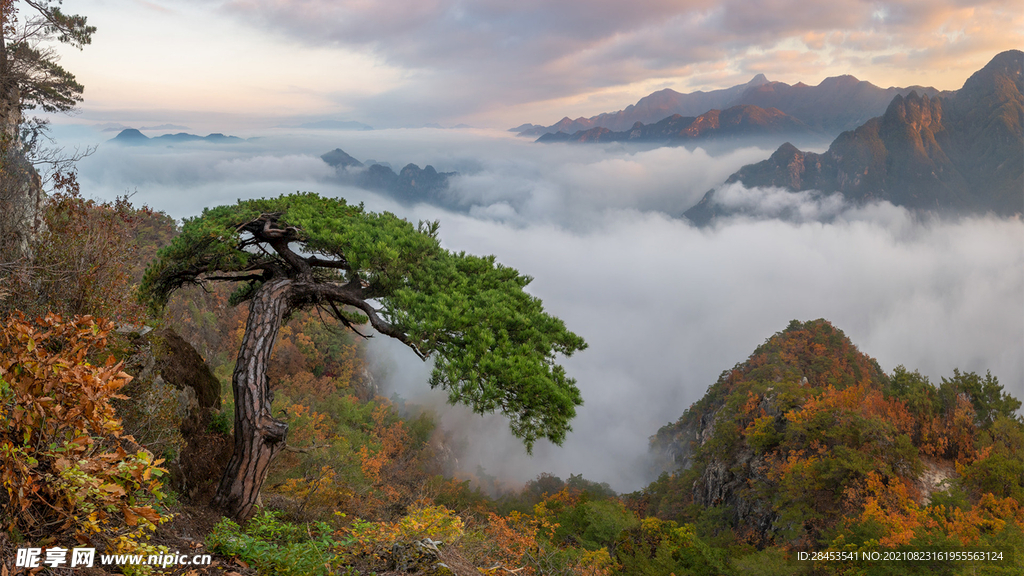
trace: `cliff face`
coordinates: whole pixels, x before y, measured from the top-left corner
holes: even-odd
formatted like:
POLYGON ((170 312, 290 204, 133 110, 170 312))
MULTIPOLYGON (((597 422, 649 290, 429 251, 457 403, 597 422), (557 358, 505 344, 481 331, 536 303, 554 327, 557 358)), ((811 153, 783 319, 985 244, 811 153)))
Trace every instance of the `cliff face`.
POLYGON ((20 95, 16 87, 11 87, 0 100, 0 264, 8 262, 31 258, 31 247, 43 229, 42 209, 45 196, 39 174, 21 152, 18 132, 22 117, 20 106, 20 95))
MULTIPOLYGON (((744 167, 726 180, 749 186, 776 186, 795 190, 816 190, 826 193, 839 192, 853 202, 883 200, 913 209, 952 213, 973 213, 1020 214, 1024 208, 1024 81, 1022 75, 1024 52, 1010 51, 1000 54, 967 81, 961 90, 949 97, 931 97, 914 93, 894 97, 883 115, 870 120, 854 130, 842 133, 823 154, 803 152, 786 143, 766 161, 744 167)), ((700 225, 726 212, 715 204, 713 190, 685 215, 700 225)))
POLYGON ((18 151, 9 148, 0 152, 0 263, 32 258, 32 244, 43 230, 42 208, 46 198, 38 172, 18 151))

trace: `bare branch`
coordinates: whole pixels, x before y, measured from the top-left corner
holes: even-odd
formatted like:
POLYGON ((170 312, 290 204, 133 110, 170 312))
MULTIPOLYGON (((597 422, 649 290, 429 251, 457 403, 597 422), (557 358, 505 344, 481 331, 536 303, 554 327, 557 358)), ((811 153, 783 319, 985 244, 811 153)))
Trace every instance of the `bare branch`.
POLYGON ((262 274, 249 274, 251 275, 231 276, 206 276, 202 278, 202 280, 211 281, 237 281, 260 280, 264 280, 265 276, 262 274))
POLYGON ((347 261, 343 258, 340 260, 329 260, 321 259, 315 256, 311 256, 304 259, 311 266, 347 270, 345 271, 351 270, 351 267, 347 261))
POLYGON ((366 315, 372 327, 378 332, 396 339, 410 347, 421 360, 426 360, 429 356, 429 352, 425 352, 401 330, 382 319, 377 313, 376 309, 364 298, 362 282, 358 275, 353 275, 352 279, 344 285, 333 283, 322 283, 310 281, 297 281, 292 288, 293 303, 315 304, 325 302, 334 303, 351 306, 366 315))

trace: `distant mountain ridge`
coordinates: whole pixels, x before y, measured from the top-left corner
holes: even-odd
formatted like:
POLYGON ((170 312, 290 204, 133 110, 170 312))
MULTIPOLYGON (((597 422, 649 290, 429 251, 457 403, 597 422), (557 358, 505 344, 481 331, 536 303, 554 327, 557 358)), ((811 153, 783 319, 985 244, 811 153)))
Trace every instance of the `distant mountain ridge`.
POLYGON ((735 103, 777 108, 783 112, 799 119, 814 129, 833 134, 852 129, 883 112, 894 97, 907 95, 914 92, 932 97, 949 94, 930 87, 914 86, 900 88, 892 87, 884 89, 850 75, 825 78, 818 86, 810 86, 801 82, 791 86, 781 82, 768 82, 745 91, 735 103))
POLYGON ((774 108, 766 109, 751 105, 743 105, 721 110, 714 109, 695 117, 687 117, 676 114, 655 123, 646 125, 638 121, 629 130, 617 132, 601 127, 576 132, 571 135, 561 132, 541 136, 536 142, 674 142, 678 143, 697 140, 764 136, 781 134, 796 136, 812 133, 811 128, 801 121, 774 108))
POLYGON ((121 131, 109 142, 122 145, 136 145, 177 143, 203 141, 211 143, 221 144, 240 143, 246 140, 235 136, 229 136, 219 133, 212 133, 204 137, 187 133, 167 134, 151 138, 146 136, 137 129, 129 128, 121 131))
MULTIPOLYGON (((789 143, 780 146, 768 160, 744 167, 729 177, 726 183, 740 182, 745 186, 777 186, 795 191, 814 190, 826 193, 839 192, 847 199, 858 203, 881 199, 907 208, 956 213, 977 213, 992 212, 1001 215, 1021 214, 1024 209, 1024 52, 1013 50, 1001 53, 967 80, 961 89, 947 96, 932 97, 915 93, 895 96, 882 116, 875 117, 854 130, 842 133, 823 154, 803 152, 789 143)), ((716 217, 732 213, 730 209, 716 202, 714 189, 684 215, 699 225, 706 224, 716 217)))
POLYGON ((353 121, 325 120, 302 123, 295 127, 304 129, 331 130, 344 130, 367 131, 373 130, 373 127, 364 123, 353 121))
POLYGON ((378 163, 371 163, 368 167, 341 149, 338 148, 322 155, 321 159, 336 169, 338 177, 341 181, 370 190, 382 192, 403 203, 412 203, 421 202, 443 206, 447 204, 444 194, 448 187, 450 177, 456 176, 457 172, 438 172, 431 164, 421 169, 417 164, 409 163, 397 173, 389 166, 378 163))
POLYGON ((770 81, 761 73, 746 83, 724 89, 706 92, 680 93, 670 89, 664 89, 653 93, 620 111, 572 120, 566 117, 557 123, 546 127, 533 124, 525 124, 513 129, 519 136, 540 136, 544 134, 562 132, 570 134, 602 127, 612 132, 629 130, 638 122, 649 125, 676 114, 683 116, 699 116, 711 110, 724 110, 737 106, 752 105, 765 109, 774 108, 801 121, 813 130, 831 134, 854 128, 868 119, 881 114, 895 95, 906 95, 913 91, 931 96, 945 94, 933 88, 917 86, 881 88, 848 75, 827 78, 815 87, 800 83, 793 85, 770 81))
POLYGON ((524 136, 539 136, 547 133, 564 132, 570 134, 579 131, 599 127, 614 131, 628 130, 637 122, 652 124, 673 115, 696 117, 710 110, 729 108, 728 104, 742 95, 746 90, 768 82, 767 78, 762 74, 758 74, 747 83, 728 88, 703 92, 682 93, 667 88, 653 93, 640 99, 637 103, 616 112, 604 113, 588 118, 581 117, 574 120, 567 117, 547 128, 536 125, 525 125, 513 130, 524 136))

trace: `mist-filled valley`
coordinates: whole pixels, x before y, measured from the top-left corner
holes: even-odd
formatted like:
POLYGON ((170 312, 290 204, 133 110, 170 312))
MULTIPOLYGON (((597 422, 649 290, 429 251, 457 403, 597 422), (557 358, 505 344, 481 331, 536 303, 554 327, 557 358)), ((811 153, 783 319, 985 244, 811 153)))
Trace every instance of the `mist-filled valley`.
POLYGON ((1021 575, 1024 570, 1024 54, 1024 16, 1013 2, 594 2, 268 0, 107 2, 44 0, 4 0, 0 13, 0 574, 176 576, 914 576, 1021 575))
MULTIPOLYGON (((178 218, 196 216, 206 207, 303 190, 338 197, 411 220, 439 220, 441 245, 450 250, 495 255, 498 261, 534 278, 527 290, 591 345, 563 363, 569 375, 577 380, 584 400, 563 447, 541 441, 529 457, 500 415, 478 416, 463 408, 446 406, 444 392, 428 390, 429 367, 399 343, 375 337, 368 347, 386 392, 437 411, 460 447, 459 467, 472 474, 478 467, 512 485, 548 472, 563 477, 576 473, 625 493, 641 488, 661 473, 648 453, 649 438, 700 398, 721 372, 743 360, 756 346, 794 320, 828 319, 888 372, 901 364, 936 381, 958 369, 992 374, 1017 398, 1024 392, 1024 221, 990 216, 940 217, 917 213, 887 203, 849 204, 839 196, 730 185, 719 190, 719 198, 756 209, 761 217, 735 217, 698 229, 680 215, 740 167, 769 157, 771 149, 742 146, 709 154, 701 147, 638 148, 627 145, 542 145, 498 131, 466 130, 291 131, 280 129, 245 135, 249 141, 222 145, 124 146, 105 142, 78 166, 82 189, 108 201, 121 194, 178 218), (427 204, 399 203, 387 195, 345 184, 319 156, 334 148, 399 169, 410 162, 457 174, 444 192, 449 210, 427 204)), ((96 143, 113 136, 74 126, 57 127, 61 142, 96 143)))

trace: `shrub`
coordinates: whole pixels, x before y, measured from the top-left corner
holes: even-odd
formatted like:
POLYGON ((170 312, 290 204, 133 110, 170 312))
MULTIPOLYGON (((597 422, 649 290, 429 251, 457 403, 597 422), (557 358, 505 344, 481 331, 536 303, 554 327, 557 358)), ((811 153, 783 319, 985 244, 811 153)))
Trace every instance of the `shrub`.
POLYGON ((525 576, 607 576, 613 563, 607 549, 603 548, 593 551, 572 547, 559 547, 552 540, 553 532, 557 527, 546 520, 514 511, 506 517, 490 514, 482 535, 484 539, 474 548, 481 548, 474 559, 478 565, 487 565, 495 567, 483 573, 490 574, 512 572, 525 576))
POLYGON ((270 573, 282 576, 294 575, 299 576, 332 574, 338 563, 333 551, 340 543, 333 539, 331 526, 323 522, 307 524, 292 524, 281 520, 282 512, 264 510, 251 519, 244 530, 236 522, 224 517, 207 537, 207 545, 215 552, 227 555, 236 555, 255 566, 260 573, 270 573))
POLYGON ((91 541, 101 549, 122 553, 143 553, 154 549, 144 544, 157 525, 170 519, 170 515, 160 511, 162 462, 138 447, 130 436, 123 435, 121 423, 109 401, 123 397, 116 393, 131 379, 112 356, 96 366, 89 361, 101 352, 114 325, 85 315, 68 322, 53 314, 30 322, 20 313, 11 317, 0 330, 0 485, 0 514, 6 529, 22 539, 51 537, 62 542, 74 536, 80 541, 91 541))
POLYGON ((464 525, 462 519, 453 512, 443 506, 415 506, 410 508, 407 515, 393 522, 371 522, 356 520, 348 530, 353 540, 347 547, 347 553, 357 557, 368 557, 375 561, 383 560, 396 544, 406 544, 427 538, 449 544, 458 540, 464 534, 464 525))

